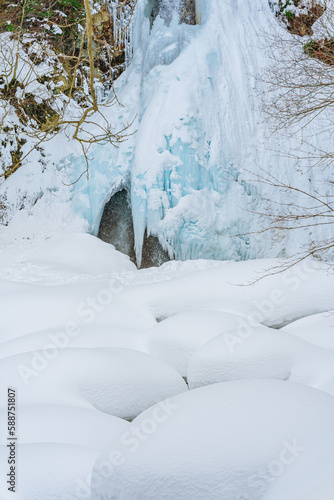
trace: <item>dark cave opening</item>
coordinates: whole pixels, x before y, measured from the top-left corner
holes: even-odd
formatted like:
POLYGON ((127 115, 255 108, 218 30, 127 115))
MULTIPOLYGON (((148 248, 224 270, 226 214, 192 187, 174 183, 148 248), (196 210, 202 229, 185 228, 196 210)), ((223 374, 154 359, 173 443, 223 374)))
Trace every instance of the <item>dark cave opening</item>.
MULTIPOLYGON (((101 240, 114 245, 117 250, 129 256, 132 262, 137 263, 134 246, 134 232, 131 208, 128 191, 124 189, 114 194, 105 205, 99 228, 98 236, 101 240)), ((143 246, 141 268, 157 267, 170 260, 168 254, 162 247, 157 237, 150 235, 148 238, 145 231, 143 246)))

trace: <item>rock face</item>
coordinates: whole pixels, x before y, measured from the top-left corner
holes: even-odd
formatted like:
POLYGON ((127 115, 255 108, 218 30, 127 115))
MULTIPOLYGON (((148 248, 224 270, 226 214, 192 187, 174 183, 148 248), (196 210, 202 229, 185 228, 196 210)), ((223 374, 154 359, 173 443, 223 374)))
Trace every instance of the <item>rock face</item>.
POLYGON ((304 35, 312 36, 313 34, 312 26, 322 15, 326 9, 325 4, 321 6, 321 2, 307 2, 304 0, 294 0, 292 5, 288 2, 282 3, 282 0, 269 0, 269 4, 275 14, 286 26, 288 31, 289 31, 293 34, 300 36, 306 36, 304 35))
MULTIPOLYGON (((98 236, 101 240, 114 245, 116 249, 130 257, 131 261, 137 264, 134 245, 134 232, 132 216, 128 193, 125 189, 114 194, 105 206, 99 229, 98 236)), ((146 268, 154 266, 158 266, 170 260, 168 254, 164 250, 156 237, 152 235, 148 236, 145 234, 143 249, 143 254, 141 268, 146 268)))
POLYGON ((151 0, 149 3, 151 11, 150 18, 151 16, 152 23, 158 15, 165 19, 167 23, 171 20, 173 13, 177 10, 179 14, 181 22, 192 25, 196 25, 196 15, 195 0, 151 0))

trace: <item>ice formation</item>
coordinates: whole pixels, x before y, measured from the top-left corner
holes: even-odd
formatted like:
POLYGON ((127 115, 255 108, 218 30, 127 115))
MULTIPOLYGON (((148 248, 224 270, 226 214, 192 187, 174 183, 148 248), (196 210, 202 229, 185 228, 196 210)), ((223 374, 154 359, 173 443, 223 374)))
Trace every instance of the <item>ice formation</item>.
MULTIPOLYGON (((275 152, 284 150, 290 152, 299 146, 298 139, 289 139, 271 135, 261 110, 259 91, 263 90, 258 78, 271 63, 268 53, 272 50, 265 34, 279 33, 287 38, 291 36, 279 24, 267 1, 237 2, 230 0, 195 1, 197 26, 180 22, 178 6, 183 1, 159 2, 159 13, 152 22, 150 11, 154 1, 139 0, 132 21, 128 26, 126 13, 111 0, 116 40, 127 47, 127 70, 113 83, 118 100, 104 111, 115 133, 130 125, 127 140, 115 147, 108 144, 97 145, 89 151, 90 165, 88 181, 84 175, 76 182, 86 169, 86 162, 79 147, 60 136, 46 147, 47 160, 43 168, 32 159, 0 186, 0 197, 7 200, 9 228, 2 229, 11 240, 18 235, 31 238, 41 233, 47 235, 69 231, 88 231, 97 236, 105 205, 114 194, 125 189, 131 202, 136 260, 140 266, 144 236, 156 235, 165 251, 177 259, 245 259, 291 255, 310 241, 324 238, 326 226, 282 234, 269 233, 255 234, 263 222, 253 212, 276 211, 282 201, 289 204, 289 193, 255 182, 251 172, 258 173, 264 170, 286 182, 306 190, 319 187, 326 195, 325 174, 314 170, 306 172, 296 159, 275 152), (19 211, 23 199, 29 209, 19 211)), ((312 134, 316 136, 317 128, 313 122, 312 134)), ((115 98, 112 91, 108 100, 115 98)))
MULTIPOLYGON (((86 218, 93 233, 97 234, 104 205, 113 194, 125 187, 129 192, 131 200, 137 260, 140 264, 144 232, 158 236, 164 248, 178 259, 212 258, 217 259, 242 259, 291 254, 305 244, 311 236, 302 231, 296 236, 287 234, 283 239, 270 235, 245 235, 259 228, 259 219, 249 211, 268 210, 268 198, 273 198, 273 193, 269 188, 246 180, 252 177, 247 171, 258 173, 263 169, 307 190, 311 182, 315 183, 313 171, 303 176, 297 160, 278 155, 273 152, 281 149, 281 138, 272 139, 266 144, 268 133, 261 113, 256 78, 269 63, 264 48, 267 42, 264 33, 282 31, 266 0, 236 4, 231 1, 197 2, 197 18, 201 17, 202 25, 190 26, 179 22, 176 7, 172 18, 170 10, 164 12, 163 5, 151 28, 147 13, 147 0, 139 0, 135 14, 133 32, 133 57, 128 69, 114 84, 121 107, 116 103, 112 111, 110 121, 120 128, 134 120, 131 130, 137 132, 116 150, 105 145, 94 149, 90 181, 83 179, 74 186, 72 199, 76 211, 86 218)), ((84 159, 77 157, 71 160, 74 180, 84 169, 84 159)), ((287 141, 284 148, 295 147, 296 143, 287 141)), ((279 203, 282 195, 275 190, 275 200, 279 203)))

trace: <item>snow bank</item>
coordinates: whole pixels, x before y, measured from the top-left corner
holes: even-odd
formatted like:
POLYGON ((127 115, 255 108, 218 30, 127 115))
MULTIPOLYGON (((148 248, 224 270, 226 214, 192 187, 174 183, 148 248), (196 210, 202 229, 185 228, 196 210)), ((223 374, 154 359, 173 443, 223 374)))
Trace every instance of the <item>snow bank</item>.
POLYGON ((245 329, 244 327, 233 330, 214 338, 198 349, 189 362, 188 369, 188 383, 191 389, 212 383, 241 379, 265 378, 289 380, 321 389, 334 395, 334 353, 321 349, 281 331, 276 331, 264 326, 245 329))
POLYGON ((283 328, 281 330, 289 333, 318 346, 329 349, 334 350, 334 311, 329 311, 327 312, 309 316, 307 317, 291 323, 283 328))
POLYGON ((0 359, 3 358, 26 352, 31 352, 43 349, 47 346, 53 346, 61 348, 68 347, 92 348, 117 347, 132 349, 142 351, 146 350, 146 337, 144 333, 129 328, 115 327, 111 325, 93 325, 84 325, 79 328, 77 335, 66 336, 64 329, 59 329, 45 330, 20 336, 8 341, 0 343, 0 359))
POLYGON ((3 342, 31 333, 58 329, 71 338, 78 336, 82 329, 88 327, 92 329, 105 325, 121 328, 130 328, 134 330, 152 327, 156 322, 152 315, 138 308, 136 304, 123 304, 116 299, 118 295, 124 287, 118 276, 114 277, 97 278, 85 279, 79 276, 75 282, 59 283, 55 286, 49 286, 48 277, 44 275, 44 281, 35 283, 30 281, 26 283, 4 280, 0 280, 0 315, 1 319, 0 332, 0 337, 3 342))
POLYGON ((192 311, 175 315, 159 323, 147 331, 146 336, 147 352, 151 355, 156 357, 166 362, 173 367, 183 376, 187 376, 187 368, 189 360, 196 350, 202 345, 212 338, 225 332, 238 327, 246 321, 245 317, 225 312, 213 311, 192 311))
POLYGON ((112 443, 96 462, 93 473, 91 487, 94 500, 125 499, 193 500, 207 498, 211 500, 259 499, 274 500, 299 500, 308 492, 331 480, 334 455, 334 398, 319 391, 287 382, 268 380, 250 380, 216 384, 185 393, 168 400, 164 407, 160 404, 146 411, 133 421, 128 432, 112 443))
POLYGON ((51 238, 47 240, 27 256, 24 263, 33 265, 44 268, 44 270, 53 273, 60 274, 64 272, 74 274, 105 274, 115 272, 130 272, 137 269, 127 256, 118 251, 110 244, 103 242, 99 239, 88 234, 68 234, 51 238))
POLYGON ((281 325, 294 319, 328 310, 334 307, 334 274, 329 265, 323 264, 310 260, 282 272, 287 261, 269 259, 243 262, 224 262, 220 265, 171 280, 160 283, 154 283, 127 289, 119 296, 119 300, 129 308, 134 304, 142 311, 153 314, 155 318, 163 319, 181 312, 192 310, 213 310, 226 311, 239 315, 247 316, 247 320, 250 325, 261 323, 271 326, 276 325, 281 325))
MULTIPOLYGON (((104 448, 105 444, 127 430, 129 422, 114 416, 93 409, 79 408, 68 406, 60 406, 55 404, 45 405, 24 406, 20 404, 19 411, 19 444, 40 443, 54 443, 75 445, 100 450, 104 448)), ((7 445, 7 436, 4 426, 0 431, 0 445, 7 445)), ((6 421, 7 412, 1 411, 1 420, 6 421)))
POLYGON ((108 277, 78 277, 74 280, 52 286, 48 286, 48 275, 44 275, 44 282, 28 283, 0 280, 0 313, 2 320, 0 327, 0 339, 4 342, 27 334, 57 329, 64 332, 68 329, 78 331, 92 330, 107 326, 112 330, 127 329, 134 332, 155 326, 158 321, 183 312, 198 310, 226 311, 241 316, 247 316, 247 322, 251 324, 281 325, 308 315, 334 309, 334 276, 330 266, 309 260, 284 272, 274 273, 282 269, 286 262, 275 260, 259 260, 243 262, 226 262, 197 271, 193 268, 178 277, 178 273, 166 273, 150 270, 146 273, 139 272, 119 274, 112 274, 108 277), (144 285, 132 286, 147 281, 144 285))
MULTIPOLYGON (((127 419, 133 418, 150 406, 166 398, 187 390, 187 386, 180 375, 172 368, 166 364, 146 354, 126 349, 117 348, 91 349, 67 348, 62 349, 46 348, 32 353, 21 354, 0 360, 0 384, 1 390, 6 391, 9 384, 17 389, 20 400, 20 406, 40 404, 74 406, 84 408, 95 408, 105 413, 127 419)), ((1 405, 6 404, 2 400, 1 405)))
POLYGON ((19 464, 17 471, 17 482, 16 493, 7 490, 6 477, 5 472, 8 468, 7 460, 8 454, 8 448, 1 446, 0 451, 1 474, 0 481, 1 500, 77 500, 81 498, 88 500, 93 500, 88 487, 92 468, 99 452, 92 449, 68 444, 46 443, 19 444, 18 456, 19 464))

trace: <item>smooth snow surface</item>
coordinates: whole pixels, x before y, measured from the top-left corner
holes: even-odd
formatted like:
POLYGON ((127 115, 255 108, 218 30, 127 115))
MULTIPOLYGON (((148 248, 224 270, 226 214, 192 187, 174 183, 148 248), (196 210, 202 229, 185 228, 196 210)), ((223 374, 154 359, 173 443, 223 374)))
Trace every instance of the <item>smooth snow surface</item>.
POLYGON ((101 455, 95 465, 92 480, 92 493, 95 500, 109 500, 113 498, 120 500, 157 500, 191 500, 207 498, 221 500, 232 500, 244 498, 251 500, 298 500, 311 489, 321 486, 332 478, 334 455, 334 398, 319 391, 288 382, 269 380, 250 380, 216 384, 188 392, 170 399, 165 406, 160 405, 149 409, 132 422, 129 431, 113 442, 101 455), (112 465, 112 459, 118 451, 118 465, 112 465))
POLYGON ((334 353, 311 345, 282 331, 277 331, 263 326, 235 329, 214 338, 201 347, 190 360, 188 367, 188 381, 190 388, 194 388, 213 383, 241 379, 267 378, 289 380, 321 389, 334 395, 334 353))
MULTIPOLYGON (((330 266, 310 260, 287 271, 276 273, 286 262, 275 260, 240 262, 220 262, 205 261, 169 262, 158 268, 137 270, 127 259, 93 237, 68 234, 64 239, 50 239, 42 246, 35 240, 12 255, 7 254, 9 264, 0 266, 0 393, 5 394, 9 386, 17 390, 18 492, 10 496, 2 475, 0 486, 0 499, 29 500, 121 500, 178 498, 189 499, 305 500, 303 495, 314 491, 333 492, 329 469, 333 463, 334 369, 333 351, 312 345, 283 330, 275 330, 264 325, 281 325, 305 316, 334 310, 334 277, 330 266), (100 452, 104 458, 102 478, 96 475, 100 469, 101 459, 94 464, 100 452), (221 337, 229 339, 230 344, 221 346, 221 337), (188 373, 190 392, 183 378, 188 373)), ((6 425, 0 431, 1 471, 7 468, 6 425)), ((7 406, 5 396, 0 403, 0 420, 6 420, 7 406)))
POLYGON ((7 341, 0 344, 0 359, 17 354, 41 350, 48 346, 54 346, 60 348, 69 347, 92 348, 114 347, 127 348, 142 351, 146 351, 146 338, 145 333, 128 328, 123 328, 119 326, 111 326, 107 325, 83 325, 77 328, 71 336, 64 335, 64 328, 56 328, 52 330, 43 330, 39 332, 22 335, 7 341))
POLYGON ((147 331, 146 338, 148 353, 166 362, 172 366, 183 376, 187 376, 187 368, 189 360, 196 350, 202 345, 212 338, 217 336, 234 328, 237 328, 246 322, 248 318, 225 312, 215 311, 190 311, 192 312, 181 313, 166 319, 147 331))
MULTIPOLYGON (((83 446, 97 450, 102 450, 106 443, 128 429, 129 422, 97 410, 52 404, 48 405, 44 404, 34 404, 30 405, 20 405, 20 421, 19 438, 20 444, 39 443, 52 443, 67 444, 79 446, 83 446)), ((6 438, 5 429, 1 429, 0 434, 0 445, 7 445, 6 438)), ((1 410, 1 420, 5 421, 5 412, 1 410)))
MULTIPOLYGON (((19 490, 15 493, 7 490, 6 477, 1 473, 0 482, 1 500, 79 500, 84 495, 85 500, 94 500, 89 488, 91 471, 98 454, 96 450, 82 446, 46 442, 42 443, 21 444, 19 449, 20 457, 19 490)), ((1 471, 7 471, 8 448, 0 445, 0 455, 1 471)))
POLYGON ((154 283, 127 289, 117 298, 130 309, 132 303, 138 305, 141 311, 153 314, 155 318, 161 320, 184 311, 209 309, 228 312, 239 315, 246 316, 251 324, 263 323, 269 326, 277 326, 301 317, 330 309, 334 302, 333 269, 328 265, 309 260, 295 266, 283 272, 284 266, 284 261, 270 259, 242 262, 224 262, 219 265, 171 280, 160 283, 154 283))
POLYGON ((20 405, 38 405, 42 404, 51 405, 55 404, 91 408, 119 417, 127 419, 133 418, 150 406, 166 398, 187 390, 187 386, 180 375, 170 366, 143 353, 126 349, 109 348, 99 349, 89 349, 67 348, 59 349, 46 347, 45 350, 21 354, 0 360, 0 384, 1 390, 5 391, 9 372, 11 383, 20 393, 20 405))
POLYGON ((282 330, 309 342, 315 345, 329 349, 334 350, 334 311, 330 311, 314 315, 313 315, 293 322, 283 328, 282 330))
POLYGON ((127 256, 115 250, 115 248, 88 234, 68 234, 54 238, 50 238, 35 251, 31 251, 25 259, 24 264, 29 264, 44 268, 45 271, 53 273, 65 272, 73 274, 103 274, 115 272, 119 272, 134 271, 136 267, 127 256))

